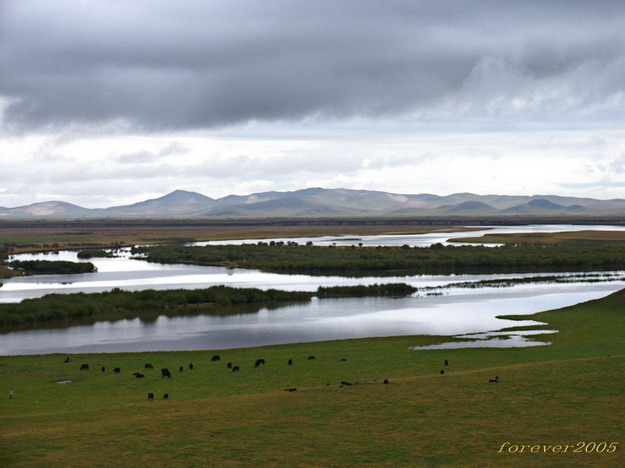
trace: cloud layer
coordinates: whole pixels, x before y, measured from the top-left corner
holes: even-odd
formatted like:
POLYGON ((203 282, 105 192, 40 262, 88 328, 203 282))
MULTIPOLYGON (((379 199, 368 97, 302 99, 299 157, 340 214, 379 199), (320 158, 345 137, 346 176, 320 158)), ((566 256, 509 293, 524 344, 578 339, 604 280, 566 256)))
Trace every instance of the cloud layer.
POLYGON ((131 2, 0 0, 0 97, 5 106, 1 126, 8 132, 50 131, 61 128, 111 125, 151 132, 214 128, 254 121, 283 122, 304 119, 384 118, 405 115, 427 119, 502 117, 516 120, 609 119, 625 106, 625 40, 621 29, 625 23, 625 1, 543 1, 504 2, 495 0, 390 1, 238 1, 234 2, 139 0, 131 2))
POLYGON ((91 207, 123 204, 158 196, 178 188, 197 191, 213 197, 271 190, 293 190, 311 186, 375 189, 398 193, 448 193, 461 192, 520 194, 551 193, 600 198, 625 197, 625 136, 622 123, 625 106, 625 2, 621 0, 520 0, 340 0, 291 1, 283 0, 132 0, 0 0, 0 206, 13 206, 58 198, 91 207))

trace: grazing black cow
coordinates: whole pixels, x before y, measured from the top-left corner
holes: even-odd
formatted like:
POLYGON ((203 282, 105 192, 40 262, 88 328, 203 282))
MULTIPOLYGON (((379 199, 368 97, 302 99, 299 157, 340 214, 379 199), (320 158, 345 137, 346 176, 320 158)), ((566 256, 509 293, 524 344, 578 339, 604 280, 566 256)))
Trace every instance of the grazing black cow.
POLYGON ((104 374, 105 370, 105 367, 103 366, 102 365, 101 370, 104 374))
POLYGON ((497 375, 494 379, 490 379, 489 382, 490 383, 498 383, 499 381, 499 379, 497 375))
POLYGON ((66 357, 64 361, 64 363, 68 363, 70 362, 70 358, 68 357, 66 357))
POLYGON ((389 383, 388 379, 384 379, 383 383, 385 384, 389 384, 389 383))
POLYGON ((154 400, 154 394, 152 393, 148 393, 147 395, 147 399, 150 400, 154 400))
POLYGON ((440 370, 440 373, 441 375, 446 373, 445 372, 444 370, 440 370))
POLYGON ((80 368, 80 370, 89 370, 89 365, 87 364, 82 364, 80 368))
POLYGON ((189 365, 189 369, 192 370, 194 369, 194 366, 191 362, 189 365))
POLYGON ((310 360, 314 360, 315 358, 316 357, 311 355, 306 359, 310 360))
POLYGON ((347 386, 351 386, 352 384, 352 383, 345 381, 341 381, 341 384, 347 386))
POLYGON ((291 366, 293 365, 293 360, 291 359, 288 360, 288 365, 291 366))
POLYGON ((162 378, 166 377, 171 378, 171 375, 169 369, 165 368, 161 369, 162 378))
POLYGON ((137 378, 143 378, 146 376, 138 372, 136 372, 132 374, 137 378))
POLYGON ((238 372, 240 370, 239 367, 240 366, 233 366, 232 368, 232 372, 238 372))
POLYGON ((340 361, 345 362, 343 361, 347 361, 347 359, 343 358, 338 361, 340 361))
POLYGON ((233 365, 232 366, 232 362, 228 362, 227 364, 227 368, 232 369, 233 365))
POLYGON ((214 355, 213 357, 212 355, 211 361, 220 361, 220 356, 218 355, 214 355))
POLYGON ((263 359, 257 359, 254 366, 255 368, 265 364, 265 360, 263 359))
POLYGON ((162 398, 163 400, 167 400, 169 398, 168 393, 165 393, 162 398))
POLYGON ((121 371, 122 370, 118 367, 116 368, 114 368, 113 372, 116 373, 120 373, 121 371))
POLYGON ((295 388, 289 388, 284 390, 284 391, 289 392, 293 392, 298 390, 295 388))
POLYGON ((444 363, 445 366, 448 366, 448 360, 445 360, 444 363))
POLYGON ((183 372, 184 368, 185 367, 181 366, 179 368, 179 372, 183 372))
POLYGON ((145 369, 153 369, 153 365, 150 363, 146 363, 144 366, 145 369))

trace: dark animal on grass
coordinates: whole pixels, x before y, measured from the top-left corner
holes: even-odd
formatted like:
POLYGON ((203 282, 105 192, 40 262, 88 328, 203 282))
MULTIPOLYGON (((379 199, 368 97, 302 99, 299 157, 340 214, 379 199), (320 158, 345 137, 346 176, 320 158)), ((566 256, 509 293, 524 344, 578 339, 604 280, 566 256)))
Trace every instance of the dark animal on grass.
POLYGON ((295 388, 289 388, 284 390, 284 391, 289 392, 293 392, 298 390, 295 388))
POLYGON ((313 355, 307 357, 309 358, 306 359, 310 360, 314 360, 315 358, 315 356, 311 356, 313 355))
POLYGON ((389 383, 388 379, 384 379, 383 383, 385 384, 389 384, 389 383))
POLYGON ((150 363, 146 363, 144 366, 145 369, 153 369, 153 365, 150 363))
POLYGON ((340 361, 345 362, 343 361, 347 361, 347 359, 343 358, 338 361, 340 361))
POLYGON ((179 372, 183 372, 184 368, 185 367, 181 366, 179 368, 179 372))
POLYGON ((265 360, 263 359, 257 359, 254 366, 255 368, 265 364, 265 360))
POLYGON ((147 399, 150 400, 154 400, 154 394, 152 393, 148 393, 147 395, 147 399))
POLYGON ((239 367, 240 366, 235 366, 233 367, 232 368, 232 372, 238 372, 240 370, 239 367))
POLYGON ((161 369, 162 378, 166 377, 171 378, 171 375, 169 369, 165 368, 161 369))
POLYGON ((120 373, 121 371, 122 370, 118 367, 116 368, 114 368, 113 372, 116 373, 120 373))
POLYGON ((189 365, 189 369, 192 370, 194 369, 194 366, 191 362, 189 365))
POLYGON ((101 370, 104 374, 105 370, 105 367, 103 366, 102 365, 101 370))
POLYGON ((288 365, 291 366, 293 365, 293 360, 291 359, 288 360, 288 365))
POLYGON ((231 362, 228 362, 227 364, 227 368, 232 369, 232 365, 233 366, 231 362))
POLYGON ((80 370, 89 370, 89 365, 87 364, 82 364, 80 368, 80 370))
POLYGON ((489 383, 498 383, 499 381, 499 379, 497 375, 495 378, 489 380, 489 383))
POLYGON ((138 378, 143 378, 146 376, 142 374, 137 372, 138 373, 134 373, 135 377, 138 378))
POLYGON ((64 361, 64 363, 68 363, 70 362, 70 358, 68 357, 66 357, 64 361))
POLYGON ((220 360, 220 356, 218 355, 214 355, 213 357, 212 355, 211 361, 218 361, 220 360))
POLYGON ((169 398, 168 393, 165 393, 162 398, 163 400, 167 400, 169 398))
POLYGON ((441 375, 446 373, 445 372, 444 370, 440 370, 440 373, 441 375))
POLYGON ((341 381, 341 384, 347 386, 351 386, 352 384, 352 383, 345 381, 341 381))
POLYGON ((448 360, 445 360, 444 363, 445 366, 448 366, 448 360))

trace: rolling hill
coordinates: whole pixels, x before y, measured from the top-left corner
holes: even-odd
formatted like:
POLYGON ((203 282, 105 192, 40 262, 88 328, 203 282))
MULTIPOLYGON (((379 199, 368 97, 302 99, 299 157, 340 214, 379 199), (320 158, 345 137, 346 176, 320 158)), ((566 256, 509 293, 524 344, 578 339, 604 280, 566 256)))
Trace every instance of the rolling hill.
POLYGON ((546 195, 522 196, 492 195, 481 195, 469 193, 459 193, 443 196, 428 194, 398 194, 378 191, 338 189, 308 188, 300 190, 283 192, 272 191, 243 195, 230 195, 218 199, 214 199, 196 192, 177 190, 161 197, 142 201, 128 205, 91 209, 60 201, 41 202, 12 208, 0 207, 0 219, 21 218, 112 218, 135 217, 213 217, 217 218, 312 217, 371 216, 500 216, 504 217, 525 216, 625 216, 625 199, 604 200, 546 195))

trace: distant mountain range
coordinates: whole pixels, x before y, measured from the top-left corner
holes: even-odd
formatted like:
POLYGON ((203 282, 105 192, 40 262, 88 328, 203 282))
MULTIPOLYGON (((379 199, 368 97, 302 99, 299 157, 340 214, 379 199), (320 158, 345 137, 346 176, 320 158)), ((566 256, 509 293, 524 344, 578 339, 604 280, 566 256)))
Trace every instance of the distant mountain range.
POLYGON ((195 192, 177 190, 159 198, 147 200, 129 205, 95 209, 90 209, 60 201, 51 201, 11 208, 0 207, 0 219, 15 218, 110 218, 133 217, 196 217, 233 218, 295 217, 388 216, 396 217, 433 216, 461 217, 474 216, 620 216, 625 215, 625 199, 602 200, 544 195, 524 196, 482 195, 459 193, 446 196, 427 194, 398 194, 376 191, 339 189, 308 188, 290 192, 264 192, 244 196, 230 195, 217 200, 195 192))

